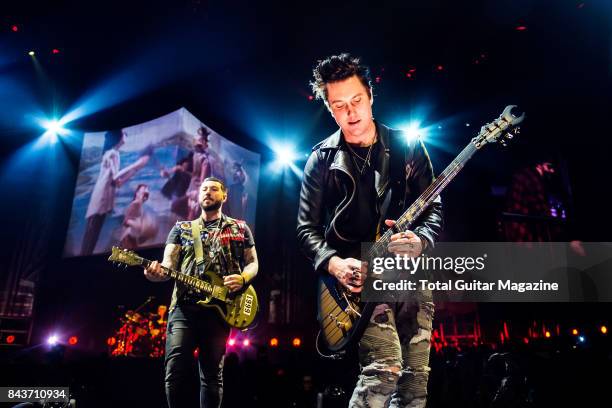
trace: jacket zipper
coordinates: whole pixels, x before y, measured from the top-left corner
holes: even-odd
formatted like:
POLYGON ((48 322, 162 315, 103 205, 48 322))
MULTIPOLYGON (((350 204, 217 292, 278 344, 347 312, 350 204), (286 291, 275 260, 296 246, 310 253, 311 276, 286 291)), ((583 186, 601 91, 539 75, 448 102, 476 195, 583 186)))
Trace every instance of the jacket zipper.
POLYGON ((355 195, 356 187, 356 183, 353 177, 349 172, 339 166, 335 166, 331 165, 330 170, 334 170, 335 169, 341 171, 349 176, 353 184, 353 188, 352 193, 350 198, 344 206, 337 211, 330 223, 334 231, 339 238, 344 241, 348 242, 352 242, 352 241, 343 237, 338 231, 335 226, 335 222, 338 217, 348 206, 353 200, 355 195))

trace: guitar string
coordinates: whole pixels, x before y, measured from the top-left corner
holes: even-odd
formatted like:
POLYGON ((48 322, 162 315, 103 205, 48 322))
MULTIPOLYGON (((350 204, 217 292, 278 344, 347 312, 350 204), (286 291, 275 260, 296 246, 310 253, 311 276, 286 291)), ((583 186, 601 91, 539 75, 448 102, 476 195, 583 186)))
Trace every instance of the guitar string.
MULTIPOLYGON (((446 168, 439 176, 436 182, 432 183, 412 205, 405 211, 403 215, 407 214, 414 205, 420 201, 422 202, 426 202, 440 193, 441 190, 447 186, 463 167, 466 163, 477 150, 477 149, 473 142, 470 142, 454 160, 446 168)), ((387 230, 375 244, 369 252, 371 256, 373 248, 378 244, 389 240, 394 233, 392 228, 387 230)), ((422 211, 425 208, 421 207, 418 211, 422 211)))

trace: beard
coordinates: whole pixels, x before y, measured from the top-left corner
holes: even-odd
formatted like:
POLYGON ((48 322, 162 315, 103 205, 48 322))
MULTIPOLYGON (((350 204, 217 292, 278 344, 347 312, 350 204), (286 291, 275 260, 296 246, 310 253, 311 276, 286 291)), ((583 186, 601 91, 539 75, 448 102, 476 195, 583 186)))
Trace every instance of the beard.
POLYGON ((205 206, 202 202, 201 206, 202 210, 206 212, 211 211, 215 211, 219 209, 221 207, 222 203, 221 201, 217 201, 205 206))

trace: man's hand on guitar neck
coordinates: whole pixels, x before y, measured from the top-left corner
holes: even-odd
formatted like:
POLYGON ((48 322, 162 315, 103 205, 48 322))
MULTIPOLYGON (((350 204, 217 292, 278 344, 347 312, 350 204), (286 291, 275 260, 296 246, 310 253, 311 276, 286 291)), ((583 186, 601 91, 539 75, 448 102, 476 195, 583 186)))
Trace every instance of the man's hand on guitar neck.
POLYGON ((329 261, 328 266, 328 272, 333 276, 345 287, 352 292, 358 293, 361 292, 365 279, 365 273, 362 273, 362 261, 352 258, 346 258, 344 259, 334 255, 329 261))
POLYGON ((155 282, 160 282, 168 280, 169 278, 163 274, 162 269, 162 265, 157 261, 153 261, 148 267, 144 269, 144 274, 146 278, 150 281, 155 282))
POLYGON ((161 264, 157 261, 152 262, 149 267, 145 268, 144 274, 147 279, 154 282, 161 282, 166 281, 170 279, 168 276, 164 275, 162 269, 162 265, 167 268, 172 269, 176 269, 178 264, 178 260, 180 252, 180 246, 175 244, 166 244, 164 251, 164 256, 163 261, 161 264))
MULTIPOLYGON (((418 257, 422 252, 425 246, 425 244, 418 235, 408 229, 407 231, 400 232, 393 234, 390 238, 390 242, 388 245, 388 251, 397 255, 406 255, 410 257, 418 257)), ((389 227, 393 227, 397 221, 391 220, 385 220, 385 224, 389 227)))

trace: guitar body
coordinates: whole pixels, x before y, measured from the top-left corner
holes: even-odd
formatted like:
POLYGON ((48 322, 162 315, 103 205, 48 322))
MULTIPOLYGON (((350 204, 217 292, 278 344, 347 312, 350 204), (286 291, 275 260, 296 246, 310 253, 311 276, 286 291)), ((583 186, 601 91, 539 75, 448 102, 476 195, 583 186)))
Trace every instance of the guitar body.
MULTIPOLYGON (((197 293, 193 295, 199 299, 195 302, 198 306, 215 308, 224 320, 231 326, 241 330, 247 329, 254 321, 259 310, 258 298, 254 287, 250 284, 236 292, 230 293, 229 289, 223 285, 223 279, 214 272, 206 271, 201 278, 162 266, 162 273, 175 280, 182 283, 197 293)), ((146 268, 151 264, 150 260, 141 257, 132 251, 113 246, 111 254, 108 260, 126 266, 141 266, 146 268)))
POLYGON ((321 336, 326 348, 333 352, 339 352, 360 339, 361 335, 365 329, 375 305, 374 303, 360 303, 357 295, 351 293, 343 288, 333 276, 327 274, 319 276, 317 292, 318 313, 317 317, 321 330, 321 336))
POLYGON ((224 320, 231 326, 241 330, 249 327, 254 321, 259 308, 257 295, 253 286, 249 285, 237 292, 231 294, 223 285, 223 279, 215 273, 211 272, 205 272, 202 280, 212 284, 217 293, 210 294, 202 294, 202 298, 195 303, 200 306, 215 308, 224 320))

